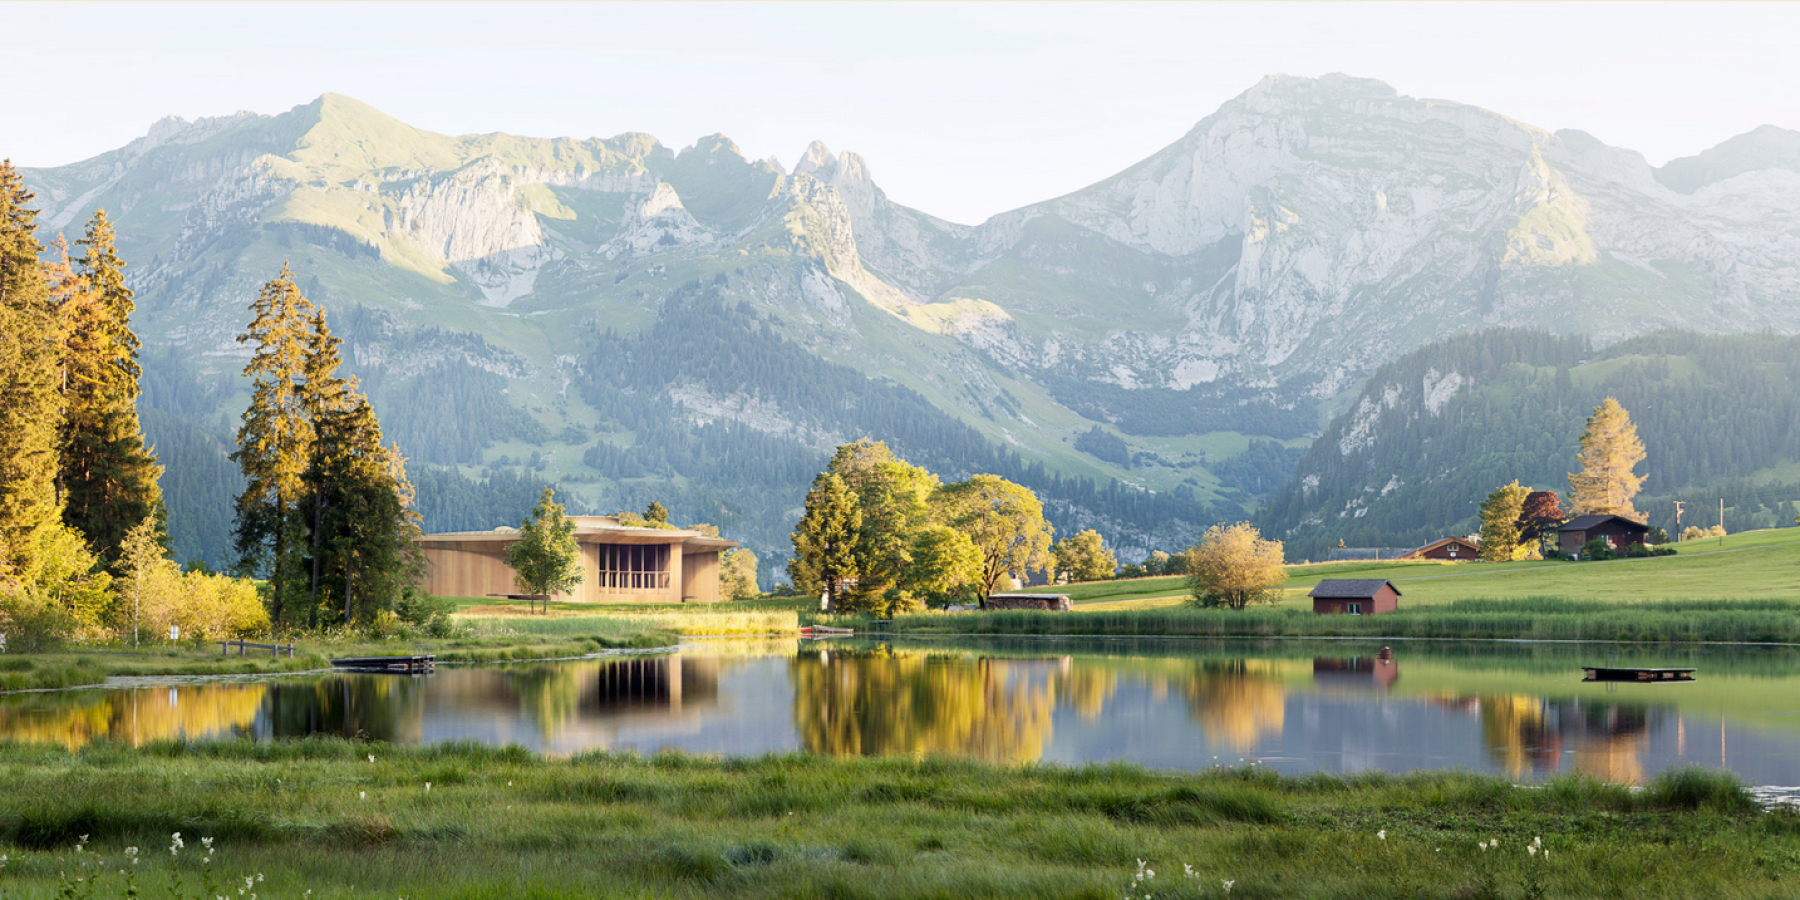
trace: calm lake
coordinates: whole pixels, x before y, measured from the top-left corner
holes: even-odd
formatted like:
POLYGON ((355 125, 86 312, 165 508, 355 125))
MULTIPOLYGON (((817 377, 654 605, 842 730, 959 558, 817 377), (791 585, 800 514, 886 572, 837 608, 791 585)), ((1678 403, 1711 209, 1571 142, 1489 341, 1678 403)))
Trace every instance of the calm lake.
POLYGON ((1621 648, 1602 645, 1396 642, 1392 661, 1377 660, 1380 643, 1341 641, 1202 641, 1122 639, 842 640, 694 641, 675 655, 445 668, 430 676, 336 675, 17 694, 0 697, 0 738, 78 746, 98 738, 133 743, 160 739, 243 736, 265 741, 319 733, 409 743, 457 740, 523 745, 552 755, 600 749, 743 755, 802 750, 831 755, 935 754, 1072 764, 1121 760, 1167 769, 1197 769, 1254 760, 1285 773, 1464 769, 1529 781, 1573 770, 1620 782, 1642 782, 1663 769, 1688 764, 1725 767, 1754 785, 1800 785, 1800 648, 1621 648), (1690 685, 1583 684, 1581 664, 1607 664, 1612 653, 1619 665, 1694 666, 1700 680, 1690 685))

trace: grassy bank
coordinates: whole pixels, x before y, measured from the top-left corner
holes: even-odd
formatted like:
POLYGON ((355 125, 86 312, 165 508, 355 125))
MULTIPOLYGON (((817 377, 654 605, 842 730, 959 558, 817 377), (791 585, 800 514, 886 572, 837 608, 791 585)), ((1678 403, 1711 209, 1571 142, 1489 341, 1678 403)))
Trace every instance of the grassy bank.
POLYGON ((1322 616, 1296 608, 1262 607, 1237 611, 1196 609, 1183 606, 1141 609, 1081 609, 1065 613, 1010 611, 901 615, 883 627, 861 620, 863 628, 881 627, 896 633, 1228 637, 1335 637, 1689 642, 1697 641, 1800 643, 1800 609, 1784 600, 1701 600, 1618 603, 1568 600, 1557 596, 1498 600, 1467 600, 1373 616, 1322 616))
POLYGON ((594 754, 549 761, 518 750, 447 746, 411 748, 334 741, 161 745, 134 751, 108 744, 77 752, 11 746, 0 751, 10 790, 0 797, 0 890, 7 898, 54 897, 78 875, 95 895, 161 898, 233 894, 246 876, 259 897, 1087 897, 1225 897, 1261 898, 1786 897, 1800 889, 1800 815, 1762 812, 1730 779, 1688 770, 1637 792, 1571 777, 1534 790, 1464 774, 1286 778, 1251 768, 1172 776, 1127 766, 994 768, 975 763, 783 756, 738 761, 594 754), (185 846, 167 852, 177 831, 185 846))

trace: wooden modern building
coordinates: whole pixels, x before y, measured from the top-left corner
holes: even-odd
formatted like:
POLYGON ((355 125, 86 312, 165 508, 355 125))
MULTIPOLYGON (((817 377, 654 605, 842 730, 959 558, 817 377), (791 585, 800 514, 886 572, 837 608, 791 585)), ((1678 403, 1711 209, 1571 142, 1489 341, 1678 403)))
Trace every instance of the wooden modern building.
POLYGON ((1404 559, 1423 559, 1443 561, 1463 561, 1479 559, 1479 539, 1469 537, 1445 537, 1427 544, 1414 550, 1402 557, 1404 559))
POLYGON ((1308 595, 1313 599, 1314 611, 1318 614, 1372 615, 1396 611, 1401 592, 1389 581, 1384 579, 1324 579, 1308 595))
MULTIPOLYGON (((706 536, 697 531, 622 526, 614 516, 572 516, 583 575, 582 583, 568 595, 556 595, 556 599, 580 602, 718 602, 720 552, 738 546, 736 542, 706 536)), ((505 560, 506 547, 520 538, 516 528, 502 528, 491 531, 430 534, 417 539, 428 565, 424 590, 435 595, 480 597, 521 593, 505 560)))
POLYGON ((1559 549, 1566 554, 1578 554, 1587 543, 1596 539, 1605 539, 1614 551, 1625 551, 1631 544, 1645 544, 1649 529, 1646 525, 1621 516, 1608 514, 1581 516, 1568 521, 1559 527, 1559 549))

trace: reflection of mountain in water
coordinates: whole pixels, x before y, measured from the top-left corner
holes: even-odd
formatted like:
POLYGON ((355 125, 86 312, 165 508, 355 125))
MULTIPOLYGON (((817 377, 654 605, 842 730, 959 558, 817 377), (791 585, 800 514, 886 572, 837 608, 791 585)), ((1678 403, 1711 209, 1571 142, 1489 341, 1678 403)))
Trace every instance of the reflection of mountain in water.
POLYGON ((1509 776, 1539 775, 1562 770, 1566 757, 1571 757, 1576 770, 1610 782, 1640 783, 1643 775, 1639 753, 1647 746, 1649 733, 1659 725, 1666 711, 1646 704, 1608 702, 1583 699, 1554 700, 1524 695, 1491 695, 1478 698, 1483 734, 1490 756, 1509 776))
POLYGON ((0 703, 0 739, 26 743, 53 743, 73 750, 95 740, 109 740, 136 746, 150 741, 230 736, 249 733, 268 686, 259 684, 237 685, 214 684, 176 688, 151 688, 105 691, 77 691, 15 695, 0 703))

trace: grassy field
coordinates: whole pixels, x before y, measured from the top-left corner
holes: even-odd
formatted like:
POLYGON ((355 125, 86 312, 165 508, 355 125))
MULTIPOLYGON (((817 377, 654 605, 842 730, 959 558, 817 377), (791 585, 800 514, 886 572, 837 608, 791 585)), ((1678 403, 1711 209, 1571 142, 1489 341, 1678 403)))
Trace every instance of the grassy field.
POLYGON ((1800 813, 1762 811, 1730 778, 1692 770, 1671 774, 1636 792, 1574 776, 1534 790, 1468 774, 1285 778, 1255 767, 1164 775, 1129 766, 1003 768, 957 761, 776 756, 742 760, 600 754, 548 760, 520 750, 450 745, 422 748, 310 740, 277 744, 94 745, 80 751, 0 746, 0 765, 10 789, 0 796, 0 892, 10 899, 76 896, 326 898, 792 897, 1353 898, 1786 898, 1800 891, 1800 813))
MULTIPOLYGON (((1306 594, 1323 578, 1386 578, 1402 590, 1402 608, 1452 604, 1460 601, 1551 597, 1600 603, 1623 603, 1700 598, 1727 600, 1784 600, 1800 605, 1800 527, 1739 533, 1720 539, 1676 544, 1676 556, 1579 563, 1535 561, 1504 563, 1448 563, 1409 561, 1321 563, 1291 566, 1278 608, 1311 609, 1306 594)), ((1092 609, 1152 609, 1179 606, 1187 600, 1183 576, 1074 584, 1066 589, 1076 603, 1092 609)))

